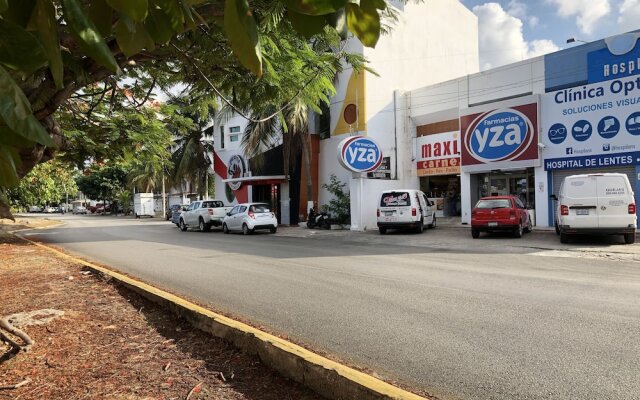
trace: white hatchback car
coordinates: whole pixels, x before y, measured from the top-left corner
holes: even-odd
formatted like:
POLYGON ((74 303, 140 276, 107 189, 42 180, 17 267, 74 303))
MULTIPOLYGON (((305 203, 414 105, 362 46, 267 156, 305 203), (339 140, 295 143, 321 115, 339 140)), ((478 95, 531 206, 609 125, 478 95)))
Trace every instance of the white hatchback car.
POLYGON ((246 235, 252 233, 256 230, 263 229, 267 229, 272 233, 276 233, 278 224, 276 216, 271 210, 269 205, 265 203, 243 203, 235 206, 227 213, 223 220, 223 230, 225 234, 231 231, 240 231, 246 235))

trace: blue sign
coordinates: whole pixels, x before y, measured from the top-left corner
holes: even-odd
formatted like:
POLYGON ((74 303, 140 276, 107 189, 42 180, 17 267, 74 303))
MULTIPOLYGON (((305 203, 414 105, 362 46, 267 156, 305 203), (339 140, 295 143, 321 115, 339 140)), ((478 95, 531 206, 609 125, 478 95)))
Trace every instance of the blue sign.
POLYGON ((471 126, 472 131, 465 139, 465 144, 470 154, 478 160, 485 162, 511 160, 519 156, 527 149, 532 140, 532 123, 525 115, 518 111, 510 109, 508 110, 499 110, 488 114, 471 126))
POLYGON ((628 153, 609 154, 564 158, 548 159, 544 161, 544 169, 547 170, 572 169, 591 168, 636 165, 640 165, 640 152, 632 152, 628 153))
POLYGON ((572 135, 575 140, 580 142, 588 140, 591 135, 593 130, 591 125, 588 121, 584 120, 579 120, 574 123, 572 130, 572 135))
POLYGON ((601 137, 606 139, 610 139, 616 136, 620 129, 620 122, 616 117, 612 116, 604 116, 598 124, 598 133, 601 137))
POLYGON ((549 128, 548 135, 550 142, 557 144, 562 143, 566 139, 567 135, 567 130, 564 125, 560 123, 556 123, 549 128))
POLYGON ((626 128, 629 133, 636 136, 640 135, 640 112, 634 112, 627 118, 626 123, 626 128))
POLYGON ((382 161, 382 153, 380 148, 374 140, 368 137, 360 136, 353 136, 345 139, 338 145, 338 158, 341 165, 350 171, 360 173, 373 171, 379 167, 382 161))
POLYGON ((587 54, 588 68, 588 82, 593 83, 626 77, 640 74, 640 39, 640 32, 636 31, 615 36, 605 39, 606 48, 591 52, 587 54))

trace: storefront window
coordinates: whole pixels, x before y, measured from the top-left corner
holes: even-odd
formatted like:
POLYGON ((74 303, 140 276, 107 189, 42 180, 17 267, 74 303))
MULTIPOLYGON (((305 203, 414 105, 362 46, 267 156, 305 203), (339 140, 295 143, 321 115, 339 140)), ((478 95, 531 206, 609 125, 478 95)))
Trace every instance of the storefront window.
POLYGON ((461 206, 460 177, 457 175, 441 175, 437 176, 429 176, 420 178, 420 182, 421 190, 437 205, 437 217, 455 217, 461 215, 461 206))
POLYGON ((519 198, 524 205, 531 208, 535 208, 535 198, 533 168, 528 168, 527 170, 519 171, 500 171, 481 174, 476 174, 477 192, 477 198, 471 200, 474 205, 480 198, 490 196, 496 196, 513 195, 519 198))

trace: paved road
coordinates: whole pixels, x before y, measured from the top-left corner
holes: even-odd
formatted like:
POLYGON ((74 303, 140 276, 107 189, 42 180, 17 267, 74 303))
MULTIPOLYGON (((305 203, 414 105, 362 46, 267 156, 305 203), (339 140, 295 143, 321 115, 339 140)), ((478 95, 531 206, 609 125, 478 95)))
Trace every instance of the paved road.
POLYGON ((593 246, 586 242, 561 247, 552 231, 533 233, 519 240, 501 236, 472 241, 466 229, 441 228, 420 234, 384 235, 304 231, 301 238, 298 228, 282 229, 277 235, 259 234, 248 237, 218 233, 181 232, 170 223, 95 216, 63 216, 66 226, 31 234, 208 305, 233 314, 354 363, 371 368, 384 377, 395 379, 448 399, 639 399, 640 391, 640 246, 617 245, 619 239, 606 239, 593 246))

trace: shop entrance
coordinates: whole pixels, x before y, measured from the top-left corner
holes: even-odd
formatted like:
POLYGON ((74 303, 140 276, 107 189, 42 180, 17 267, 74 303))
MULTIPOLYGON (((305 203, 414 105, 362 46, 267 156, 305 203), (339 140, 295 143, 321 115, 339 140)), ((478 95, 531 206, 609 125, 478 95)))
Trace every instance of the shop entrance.
POLYGON ((281 220, 280 199, 280 184, 269 184, 267 185, 253 185, 252 196, 253 202, 261 202, 269 204, 271 208, 276 214, 277 219, 279 224, 281 220))
POLYGON ((455 217, 461 215, 461 200, 460 179, 459 175, 437 175, 420 177, 420 189, 426 194, 428 198, 437 205, 436 217, 455 217))
POLYGON ((525 170, 513 171, 494 171, 476 175, 477 190, 471 194, 476 196, 471 199, 473 206, 481 197, 492 196, 496 196, 513 195, 517 197, 529 208, 535 209, 535 199, 534 176, 533 168, 529 168, 525 170))

